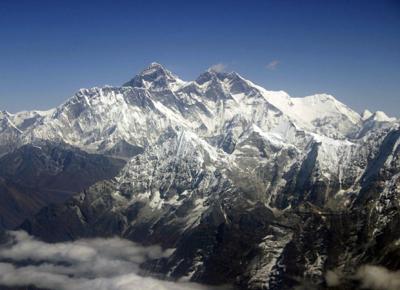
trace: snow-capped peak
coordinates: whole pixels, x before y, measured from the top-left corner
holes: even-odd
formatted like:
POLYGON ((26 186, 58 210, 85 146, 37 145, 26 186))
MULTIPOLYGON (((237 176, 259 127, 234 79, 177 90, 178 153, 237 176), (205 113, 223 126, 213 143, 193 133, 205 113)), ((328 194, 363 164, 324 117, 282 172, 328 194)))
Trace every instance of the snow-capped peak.
POLYGON ((287 93, 283 91, 269 91, 247 80, 249 85, 257 89, 266 100, 281 111, 284 115, 289 117, 299 129, 300 128, 335 138, 341 138, 353 134, 361 125, 361 116, 356 112, 339 101, 329 94, 317 94, 304 97, 292 97, 287 93))
POLYGON ((207 71, 201 74, 200 75, 196 80, 195 82, 200 85, 202 85, 208 82, 213 81, 215 81, 214 82, 219 80, 219 75, 223 73, 221 73, 211 69, 208 69, 207 71))
POLYGON ((155 73, 161 73, 167 75, 172 75, 172 73, 165 68, 160 64, 156 62, 152 62, 149 66, 142 71, 139 75, 143 76, 147 75, 151 75, 155 73))
POLYGON ((376 111, 375 113, 371 114, 371 116, 367 119, 371 119, 377 122, 392 122, 396 121, 396 118, 387 116, 383 111, 376 111))
POLYGON ((155 91, 170 90, 175 91, 186 83, 180 79, 175 75, 160 64, 156 62, 153 62, 145 69, 131 80, 124 84, 124 86, 143 88, 155 91))
POLYGON ((3 111, 0 111, 0 119, 12 116, 12 114, 5 110, 1 110, 3 111))
POLYGON ((10 129, 22 134, 23 132, 10 120, 8 116, 5 116, 0 119, 0 132, 2 132, 7 129, 10 129))
POLYGON ((365 120, 369 119, 373 114, 372 112, 366 109, 366 110, 363 111, 362 115, 362 119, 365 120))
POLYGON ((151 64, 150 62, 149 68, 159 68, 164 69, 164 68, 160 63, 156 62, 152 62, 151 64))
MULTIPOLYGON (((253 83, 234 72, 219 72, 211 69, 203 73, 194 81, 184 82, 158 63, 152 63, 123 87, 110 87, 83 89, 55 110, 44 112, 33 111, 14 114, 10 116, 7 112, 0 112, 0 116, 7 117, 15 127, 23 131, 23 143, 34 139, 61 140, 72 145, 94 151, 107 152, 123 141, 135 146, 146 147, 156 140, 159 134, 169 126, 184 128, 230 151, 240 136, 245 136, 247 131, 254 123, 264 132, 278 134, 288 143, 297 143, 295 136, 297 131, 311 133, 342 140, 355 135, 364 126, 365 120, 357 113, 328 94, 317 94, 302 98, 293 98, 284 91, 270 91, 253 83)), ((395 120, 388 117, 382 112, 377 112, 372 116, 381 122, 395 120)), ((7 122, 2 125, 9 128, 14 127, 7 122)))

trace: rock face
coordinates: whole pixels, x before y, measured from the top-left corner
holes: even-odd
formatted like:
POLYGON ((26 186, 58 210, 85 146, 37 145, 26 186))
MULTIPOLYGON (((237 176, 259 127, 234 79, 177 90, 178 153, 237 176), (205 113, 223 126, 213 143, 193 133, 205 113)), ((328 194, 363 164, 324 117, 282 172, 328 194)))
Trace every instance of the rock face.
MULTIPOLYGON (((327 270, 337 269, 350 276, 361 264, 376 263, 395 269, 399 268, 399 238, 400 134, 399 121, 380 112, 360 115, 329 95, 322 94, 294 99, 284 92, 268 91, 234 73, 206 72, 194 81, 184 82, 158 64, 154 63, 122 87, 110 87, 82 90, 61 106, 48 112, 12 114, 2 113, 1 150, 5 153, 13 147, 42 140, 61 141, 89 152, 122 157, 130 159, 115 178, 98 182, 62 204, 45 207, 35 217, 25 221, 21 228, 48 241, 68 240, 83 237, 118 235, 145 244, 159 244, 167 248, 173 247, 177 249, 169 258, 147 263, 142 267, 172 278, 184 278, 211 284, 233 284, 242 289, 292 289, 297 286, 327 288, 324 276, 327 270)), ((356 284, 345 280, 340 289, 356 289, 356 284)))
POLYGON ((36 213, 43 207, 52 203, 61 203, 75 193, 79 193, 84 189, 97 182, 103 180, 113 178, 125 164, 123 161, 95 154, 89 154, 80 150, 64 144, 54 143, 46 141, 32 145, 25 145, 0 158, 0 212, 1 228, 11 229, 17 226, 26 218, 36 213))

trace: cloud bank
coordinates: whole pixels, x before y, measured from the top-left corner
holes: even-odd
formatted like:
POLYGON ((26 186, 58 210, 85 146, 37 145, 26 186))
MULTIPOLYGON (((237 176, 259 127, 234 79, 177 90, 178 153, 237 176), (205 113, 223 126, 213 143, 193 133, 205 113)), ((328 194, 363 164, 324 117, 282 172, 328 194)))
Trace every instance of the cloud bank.
POLYGON ((152 277, 145 277, 141 275, 139 265, 147 260, 170 256, 173 250, 163 251, 159 246, 144 247, 130 241, 118 238, 100 239, 85 239, 69 242, 50 244, 37 240, 22 231, 9 232, 14 242, 0 249, 0 257, 3 261, 0 265, 0 284, 8 286, 18 286, 33 285, 40 288, 63 290, 84 290, 88 289, 109 290, 130 290, 134 289, 149 290, 200 290, 213 289, 208 286, 183 281, 177 282, 160 280, 152 277), (16 262, 24 262, 24 266, 16 266, 16 262))
POLYGON ((400 271, 391 271, 385 268, 380 266, 368 265, 364 265, 358 269, 356 275, 356 279, 360 280, 361 284, 362 284, 362 288, 370 289, 383 290, 396 290, 400 289, 400 271))
POLYGON ((325 278, 326 282, 329 287, 337 287, 341 285, 345 284, 350 281, 358 281, 361 285, 359 286, 363 289, 384 290, 396 290, 400 289, 400 271, 391 271, 386 268, 381 266, 371 265, 364 265, 359 267, 354 275, 342 276, 344 275, 336 270, 327 271, 325 278))

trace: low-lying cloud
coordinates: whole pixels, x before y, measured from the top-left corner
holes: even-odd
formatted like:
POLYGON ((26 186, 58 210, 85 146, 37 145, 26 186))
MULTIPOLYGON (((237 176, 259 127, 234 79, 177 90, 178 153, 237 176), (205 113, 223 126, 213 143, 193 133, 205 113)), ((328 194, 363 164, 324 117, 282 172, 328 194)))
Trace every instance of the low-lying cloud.
POLYGON ((188 282, 181 281, 177 282, 161 280, 151 277, 140 276, 140 264, 150 259, 168 257, 174 250, 163 251, 159 246, 144 247, 130 241, 118 238, 100 239, 85 239, 69 242, 49 244, 35 239, 22 231, 8 232, 13 239, 13 243, 0 249, 0 257, 3 261, 0 265, 0 284, 8 286, 18 286, 33 285, 40 288, 63 290, 84 290, 88 289, 111 290, 130 290, 134 289, 149 290, 202 290, 211 289, 210 287, 188 282), (16 266, 19 261, 23 266, 16 266))
POLYGON ((396 290, 400 289, 400 271, 391 271, 385 267, 373 265, 364 265, 359 267, 354 275, 349 275, 345 276, 337 270, 326 271, 325 279, 329 287, 337 287, 350 281, 359 281, 361 289, 384 290, 396 290))
POLYGON ((363 288, 369 289, 384 290, 396 290, 400 289, 400 271, 391 271, 383 267, 379 266, 370 265, 366 265, 359 268, 357 272, 355 277, 361 282, 363 288))

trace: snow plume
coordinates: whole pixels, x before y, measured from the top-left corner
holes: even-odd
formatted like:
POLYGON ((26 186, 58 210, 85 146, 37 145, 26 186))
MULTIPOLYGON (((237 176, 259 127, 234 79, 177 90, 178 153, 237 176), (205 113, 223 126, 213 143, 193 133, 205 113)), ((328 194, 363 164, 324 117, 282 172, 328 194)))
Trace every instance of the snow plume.
POLYGON ((198 284, 181 281, 176 282, 159 280, 152 277, 144 277, 140 275, 139 265, 147 260, 165 257, 169 256, 174 250, 163 251, 159 246, 144 247, 130 241, 118 238, 97 239, 84 239, 75 241, 50 244, 37 240, 22 231, 14 231, 7 233, 12 237, 12 242, 0 248, 0 259, 4 261, 0 263, 0 285, 15 286, 33 285, 40 288, 63 290, 82 290, 86 289, 129 290, 135 289, 150 290, 204 290, 212 288, 198 284))
POLYGON ((213 65, 208 69, 216 72, 223 72, 225 71, 227 66, 225 64, 221 63, 218 63, 213 65))

